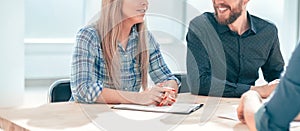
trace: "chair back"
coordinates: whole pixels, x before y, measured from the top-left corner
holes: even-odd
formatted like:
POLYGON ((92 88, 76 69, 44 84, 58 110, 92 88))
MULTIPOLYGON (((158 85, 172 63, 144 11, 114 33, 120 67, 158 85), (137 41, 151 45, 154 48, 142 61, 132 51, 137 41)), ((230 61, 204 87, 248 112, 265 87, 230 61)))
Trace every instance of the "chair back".
POLYGON ((56 81, 50 86, 48 94, 48 101, 49 103, 56 102, 60 102, 69 101, 69 98, 70 100, 72 94, 71 93, 70 83, 70 79, 61 79, 56 81))

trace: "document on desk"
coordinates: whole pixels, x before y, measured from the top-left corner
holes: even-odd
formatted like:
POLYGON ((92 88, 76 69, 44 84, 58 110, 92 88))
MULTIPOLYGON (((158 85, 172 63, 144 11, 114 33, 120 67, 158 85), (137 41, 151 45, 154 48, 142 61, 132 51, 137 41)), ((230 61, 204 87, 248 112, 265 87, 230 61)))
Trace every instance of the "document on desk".
MULTIPOLYGON (((232 120, 237 121, 239 121, 237 114, 238 113, 227 113, 229 114, 224 114, 217 116, 220 118, 232 120)), ((300 121, 292 121, 290 124, 290 126, 291 128, 296 127, 300 127, 300 121)))
POLYGON ((203 104, 195 104, 179 103, 175 103, 171 106, 157 106, 153 105, 147 106, 140 105, 124 104, 116 105, 111 108, 116 109, 133 110, 141 111, 154 112, 167 113, 184 114, 190 114, 190 113, 195 111, 203 106, 203 104))

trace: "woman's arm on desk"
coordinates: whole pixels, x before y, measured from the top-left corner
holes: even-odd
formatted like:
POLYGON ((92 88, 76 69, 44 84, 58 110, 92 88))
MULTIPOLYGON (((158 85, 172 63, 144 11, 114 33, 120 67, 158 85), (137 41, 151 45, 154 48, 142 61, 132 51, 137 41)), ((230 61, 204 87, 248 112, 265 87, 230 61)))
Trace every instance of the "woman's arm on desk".
MULTIPOLYGON (((103 88, 102 92, 101 93, 98 97, 96 101, 98 103, 103 103, 114 104, 118 103, 131 104, 150 105, 156 105, 162 101, 163 99, 163 94, 166 92, 172 92, 171 89, 163 88, 162 88, 158 86, 155 86, 150 89, 148 89, 142 92, 134 92, 115 90, 116 89, 103 88)), ((173 101, 169 101, 165 103, 168 104, 173 104, 173 101)))

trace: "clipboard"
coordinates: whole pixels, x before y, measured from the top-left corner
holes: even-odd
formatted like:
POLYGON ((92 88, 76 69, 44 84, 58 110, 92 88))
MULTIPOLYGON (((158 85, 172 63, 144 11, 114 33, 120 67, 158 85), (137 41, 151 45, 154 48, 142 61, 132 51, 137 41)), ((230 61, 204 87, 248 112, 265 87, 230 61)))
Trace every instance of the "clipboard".
POLYGON ((157 106, 153 105, 145 106, 141 105, 127 104, 123 104, 115 105, 110 108, 114 109, 131 110, 140 111, 152 112, 165 113, 182 114, 189 114, 199 109, 204 105, 202 104, 195 104, 179 103, 175 103, 171 106, 157 106))

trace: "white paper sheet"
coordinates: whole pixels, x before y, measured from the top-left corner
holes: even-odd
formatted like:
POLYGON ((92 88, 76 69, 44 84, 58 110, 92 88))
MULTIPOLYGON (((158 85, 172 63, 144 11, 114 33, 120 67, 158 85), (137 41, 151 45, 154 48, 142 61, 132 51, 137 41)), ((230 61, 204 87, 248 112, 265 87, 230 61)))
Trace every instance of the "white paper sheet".
MULTIPOLYGON (((228 114, 222 114, 218 116, 220 118, 232 120, 237 121, 239 121, 237 114, 238 113, 230 113, 228 114)), ((296 127, 300 127, 300 121, 294 121, 290 123, 290 126, 291 128, 296 127)))

